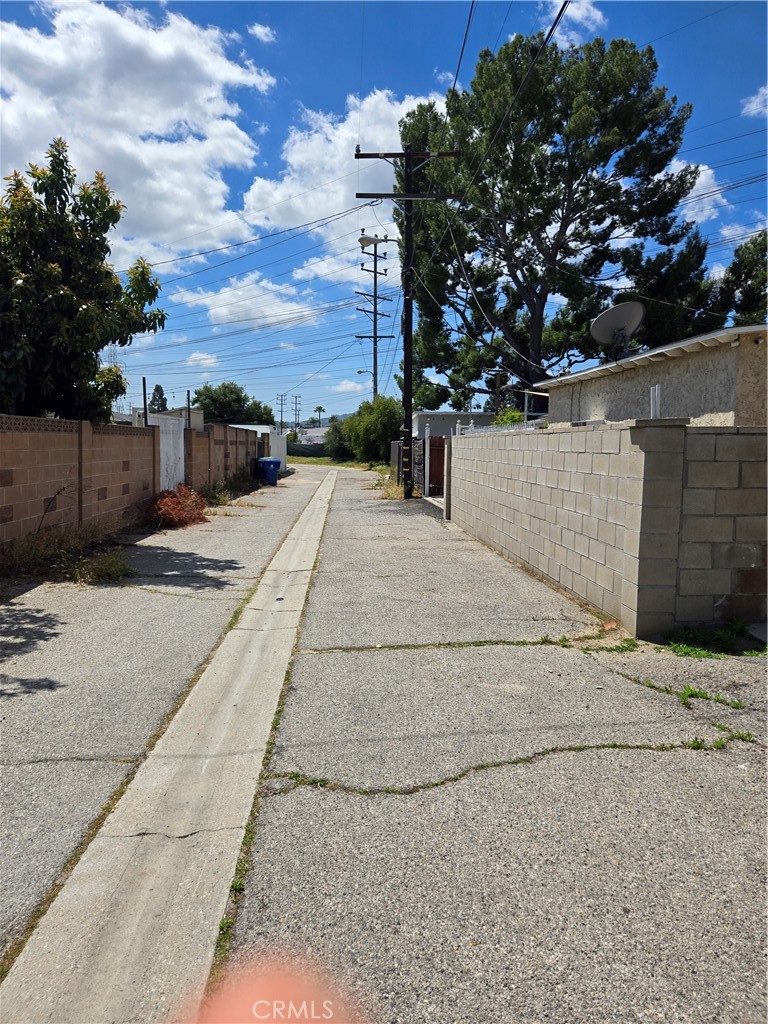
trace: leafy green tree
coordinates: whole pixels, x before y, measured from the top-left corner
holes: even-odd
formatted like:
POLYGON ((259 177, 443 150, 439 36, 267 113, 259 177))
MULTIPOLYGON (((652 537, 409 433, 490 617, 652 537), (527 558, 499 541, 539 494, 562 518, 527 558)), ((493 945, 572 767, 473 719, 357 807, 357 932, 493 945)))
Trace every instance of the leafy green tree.
POLYGON ((768 322, 766 255, 768 244, 768 232, 763 230, 737 248, 732 262, 726 271, 722 281, 723 303, 733 314, 734 325, 762 324, 768 322))
POLYGON ((135 334, 162 329, 167 315, 160 309, 151 309, 161 290, 148 262, 140 258, 127 272, 127 279, 123 284, 107 261, 110 251, 107 235, 119 221, 124 207, 114 196, 100 171, 92 182, 77 184, 64 139, 54 139, 47 152, 47 166, 29 165, 28 178, 14 171, 0 202, 0 326, 3 342, 0 352, 0 412, 37 416, 49 412, 61 417, 105 422, 111 418, 111 400, 125 393, 125 380, 100 366, 99 352, 110 343, 127 346, 135 334))
POLYGON ((399 439, 402 428, 404 414, 402 404, 393 398, 379 395, 371 401, 363 401, 356 413, 344 420, 342 427, 345 444, 360 462, 389 462, 391 441, 399 439))
POLYGON ((162 386, 156 383, 148 403, 148 411, 154 413, 161 413, 168 410, 168 404, 162 386))
POLYGON ((430 160, 414 173, 414 187, 418 192, 457 193, 464 198, 459 208, 436 202, 414 204, 416 296, 420 320, 415 336, 416 401, 426 408, 449 395, 458 409, 476 392, 491 393, 497 368, 527 386, 546 378, 551 367, 589 359, 588 321, 609 304, 608 279, 632 273, 653 296, 655 268, 685 281, 686 296, 701 286, 704 247, 697 247, 692 226, 676 216, 676 208, 697 181, 698 167, 671 168, 691 111, 656 84, 657 64, 651 47, 641 51, 628 40, 595 40, 578 47, 547 46, 531 72, 532 58, 544 38, 518 36, 494 53, 482 51, 470 90, 448 92, 445 119, 432 102, 420 105, 401 121, 401 141, 417 150, 459 149, 459 159, 430 160), (431 367, 447 375, 447 388, 425 385, 424 374, 431 367), (548 301, 558 295, 567 301, 561 316, 548 322, 548 301), (643 258, 648 241, 663 253, 658 267, 643 258))
POLYGON ((329 424, 324 437, 324 443, 326 454, 332 459, 336 461, 346 461, 351 460, 354 456, 346 442, 342 423, 336 418, 333 423, 329 424))
POLYGON ((274 415, 271 407, 249 397, 244 388, 233 381, 227 381, 215 386, 206 383, 194 392, 193 404, 203 410, 205 421, 212 422, 252 424, 275 424, 274 415))
POLYGON ((326 410, 319 404, 314 410, 317 415, 317 420, 318 426, 322 427, 322 415, 326 410))

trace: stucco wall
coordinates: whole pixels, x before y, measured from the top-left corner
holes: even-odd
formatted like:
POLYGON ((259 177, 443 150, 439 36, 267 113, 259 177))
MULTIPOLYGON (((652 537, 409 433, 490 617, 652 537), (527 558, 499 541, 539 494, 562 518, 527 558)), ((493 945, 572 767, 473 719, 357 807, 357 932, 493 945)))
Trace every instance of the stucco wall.
POLYGON ((767 388, 766 380, 768 375, 768 331, 764 330, 749 338, 742 338, 740 343, 736 397, 736 425, 753 426, 764 426, 766 422, 767 388), (761 343, 756 344, 757 337, 761 343))
POLYGON ((661 385, 661 418, 690 418, 692 423, 703 425, 756 425, 765 422, 766 398, 766 331, 754 332, 764 340, 757 346, 752 336, 742 336, 735 345, 720 344, 691 353, 680 351, 675 357, 661 356, 652 363, 626 367, 615 373, 550 388, 550 404, 549 419, 552 424, 594 420, 622 421, 631 418, 647 418, 650 414, 650 388, 657 384, 661 385))

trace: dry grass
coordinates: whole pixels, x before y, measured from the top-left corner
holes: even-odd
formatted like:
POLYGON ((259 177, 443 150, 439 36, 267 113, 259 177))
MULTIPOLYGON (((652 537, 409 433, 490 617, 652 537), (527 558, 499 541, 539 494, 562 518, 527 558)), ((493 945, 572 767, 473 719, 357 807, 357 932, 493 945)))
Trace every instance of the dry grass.
POLYGON ((145 521, 139 511, 131 514, 116 514, 79 526, 56 527, 19 538, 0 547, 0 577, 25 577, 43 575, 66 576, 68 568, 79 558, 122 531, 143 526, 145 521))

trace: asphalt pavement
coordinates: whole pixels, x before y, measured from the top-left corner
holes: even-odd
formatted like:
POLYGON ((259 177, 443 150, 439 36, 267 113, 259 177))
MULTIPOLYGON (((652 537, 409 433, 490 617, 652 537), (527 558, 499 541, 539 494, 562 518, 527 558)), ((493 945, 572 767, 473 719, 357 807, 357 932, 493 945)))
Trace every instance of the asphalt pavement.
MULTIPOLYGON (((339 471, 301 619, 290 619, 296 641, 273 737, 264 762, 248 875, 226 914, 235 918, 228 963, 231 968, 279 951, 322 968, 359 1003, 361 1018, 380 1024, 515 1024, 660 1021, 751 1024, 765 1019, 765 657, 689 660, 645 643, 627 651, 617 628, 475 542, 425 503, 382 501, 368 473, 339 471)), ((140 540, 130 556, 142 574, 125 587, 41 586, 16 594, 1 608, 5 645, 2 755, 7 774, 2 821, 5 940, 17 935, 116 786, 145 759, 148 744, 207 660, 235 609, 263 583, 242 628, 254 628, 271 598, 266 567, 327 473, 300 467, 292 477, 203 526, 140 540)), ((178 1020, 178 1008, 160 1018, 156 1002, 137 997, 135 1010, 94 1020, 178 1020)), ((59 1019, 55 1005, 36 1018, 2 1014, 6 1021, 59 1019)), ((212 948, 211 930, 200 929, 199 942, 212 948)))

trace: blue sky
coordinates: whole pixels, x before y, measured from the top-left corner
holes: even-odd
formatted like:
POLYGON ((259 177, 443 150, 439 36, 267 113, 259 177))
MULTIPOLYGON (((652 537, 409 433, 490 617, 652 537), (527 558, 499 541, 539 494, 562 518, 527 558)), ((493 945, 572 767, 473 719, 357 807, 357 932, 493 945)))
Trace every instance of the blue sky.
MULTIPOLYGON (((421 99, 442 97, 455 74, 470 11, 470 2, 311 2, 24 3, 3 1, 0 42, 2 174, 40 160, 53 136, 65 136, 80 178, 89 179, 100 169, 127 209, 112 241, 113 266, 120 271, 141 254, 155 263, 164 286, 161 304, 169 314, 165 333, 136 341, 117 355, 129 378, 128 403, 141 404, 141 379, 162 385, 170 402, 182 405, 187 390, 232 378, 277 412, 276 395, 285 393, 287 410, 299 395, 302 420, 320 404, 328 414, 352 412, 371 392, 371 343, 354 337, 372 332, 355 290, 370 291, 370 276, 360 270, 359 231, 396 235, 388 203, 361 208, 356 191, 392 191, 392 169, 384 162, 354 160, 354 150, 399 150, 397 120, 421 99)), ((679 159, 702 165, 697 200, 685 208, 710 241, 710 268, 715 275, 728 265, 734 246, 765 225, 766 4, 759 2, 582 2, 571 3, 558 38, 562 45, 600 36, 653 44, 659 64, 658 82, 694 109, 679 159)), ((468 86, 479 51, 551 25, 559 2, 476 2, 458 81, 468 86)), ((381 291, 392 298, 379 331, 399 335, 400 291, 396 247, 391 244, 381 291)), ((395 395, 401 341, 398 337, 379 346, 380 391, 395 395)))

